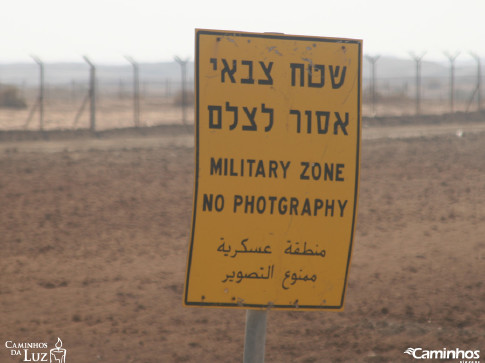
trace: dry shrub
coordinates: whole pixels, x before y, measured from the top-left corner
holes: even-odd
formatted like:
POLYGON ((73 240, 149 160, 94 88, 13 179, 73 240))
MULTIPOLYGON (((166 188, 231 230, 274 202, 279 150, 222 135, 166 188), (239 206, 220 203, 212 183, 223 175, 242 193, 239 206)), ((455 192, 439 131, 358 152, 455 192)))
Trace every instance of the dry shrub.
MULTIPOLYGON (((375 102, 383 104, 407 104, 411 102, 415 102, 413 98, 408 96, 405 92, 395 91, 393 92, 376 92, 375 97, 375 102)), ((363 94, 363 102, 369 104, 373 102, 373 98, 372 93, 369 89, 364 89, 363 94)))
POLYGON ((0 85, 0 107, 9 108, 22 109, 27 107, 26 100, 20 97, 18 88, 14 86, 10 86, 0 85))

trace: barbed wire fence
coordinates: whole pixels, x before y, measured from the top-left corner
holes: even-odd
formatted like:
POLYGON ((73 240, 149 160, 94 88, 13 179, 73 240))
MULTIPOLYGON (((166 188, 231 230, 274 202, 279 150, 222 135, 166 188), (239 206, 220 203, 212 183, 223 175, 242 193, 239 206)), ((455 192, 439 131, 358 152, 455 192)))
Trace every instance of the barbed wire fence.
POLYGON ((181 72, 176 63, 171 74, 157 75, 157 68, 163 69, 164 65, 152 64, 146 65, 137 63, 132 57, 126 57, 130 66, 116 66, 98 65, 88 57, 84 57, 85 64, 48 64, 35 57, 35 63, 21 65, 20 74, 13 79, 8 79, 8 66, 0 66, 0 130, 88 129, 94 131, 118 128, 141 127, 169 124, 193 123, 193 77, 181 72), (148 73, 143 75, 145 67, 148 73))
MULTIPOLYGON (((363 115, 368 117, 383 116, 438 115, 459 112, 482 112, 482 94, 481 90, 483 82, 480 57, 474 53, 470 53, 476 63, 476 73, 456 76, 456 60, 460 53, 444 53, 449 62, 448 75, 440 74, 423 76, 422 67, 426 53, 416 54, 411 52, 410 56, 415 68, 414 77, 408 75, 404 76, 395 75, 384 77, 376 76, 378 65, 379 56, 366 56, 367 63, 371 68, 371 77, 364 78, 363 115)), ((467 69, 472 68, 467 64, 467 69)))
MULTIPOLYGON (((23 65, 22 74, 10 80, 7 67, 0 64, 0 130, 88 129, 94 131, 119 128, 155 126, 165 124, 177 124, 184 125, 193 123, 193 107, 194 101, 193 74, 187 71, 194 66, 185 59, 176 58, 168 72, 162 72, 160 64, 142 64, 127 56, 127 66, 112 66, 100 65, 84 56, 85 64, 46 64, 38 57, 32 56, 34 63, 23 65)), ((457 74, 457 63, 458 53, 448 54, 448 74, 442 71, 434 75, 423 75, 422 67, 425 53, 417 54, 410 53, 410 71, 406 74, 380 75, 380 66, 383 58, 378 55, 364 57, 363 98, 363 117, 405 116, 453 113, 458 112, 474 112, 482 110, 482 89, 483 80, 480 57, 473 53, 470 54, 477 64, 473 73, 457 74)))

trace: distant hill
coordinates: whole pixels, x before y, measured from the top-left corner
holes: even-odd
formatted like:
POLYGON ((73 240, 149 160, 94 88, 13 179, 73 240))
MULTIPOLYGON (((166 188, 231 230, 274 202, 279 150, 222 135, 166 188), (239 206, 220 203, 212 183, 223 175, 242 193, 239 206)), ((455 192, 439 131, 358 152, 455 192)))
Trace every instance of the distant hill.
MULTIPOLYGON (((416 62, 411 58, 380 57, 376 63, 376 78, 383 78, 408 77, 415 77, 416 71, 416 62)), ((448 77, 450 68, 448 61, 439 62, 427 61, 425 56, 422 60, 421 69, 421 73, 422 77, 448 77)), ((470 61, 464 62, 460 62, 458 58, 455 65, 455 73, 456 77, 472 76, 476 76, 476 64, 470 61)), ((363 74, 364 78, 371 78, 371 64, 364 56, 363 65, 363 74)))

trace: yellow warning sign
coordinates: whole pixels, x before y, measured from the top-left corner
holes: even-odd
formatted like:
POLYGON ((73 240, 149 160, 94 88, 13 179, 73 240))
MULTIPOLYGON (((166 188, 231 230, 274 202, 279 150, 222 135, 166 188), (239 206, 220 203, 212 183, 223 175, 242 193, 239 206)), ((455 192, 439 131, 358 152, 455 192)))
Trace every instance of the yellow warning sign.
POLYGON ((361 80, 362 40, 205 30, 196 30, 195 91, 196 164, 192 230, 188 258, 184 302, 186 306, 299 309, 342 309, 349 270, 357 210, 361 121, 361 80))

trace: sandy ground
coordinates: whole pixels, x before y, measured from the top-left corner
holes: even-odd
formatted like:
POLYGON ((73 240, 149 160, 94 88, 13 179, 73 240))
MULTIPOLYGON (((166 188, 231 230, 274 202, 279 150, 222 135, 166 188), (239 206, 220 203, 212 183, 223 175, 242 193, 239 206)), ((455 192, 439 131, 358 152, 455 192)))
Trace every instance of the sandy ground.
MULTIPOLYGON (((90 127, 90 105, 88 101, 83 107, 83 99, 75 101, 63 100, 59 96, 45 103, 42 118, 38 107, 33 99, 28 108, 20 109, 4 108, 0 109, 0 130, 39 130, 42 123, 43 130, 70 129, 82 129, 90 127)), ((95 120, 96 130, 102 130, 131 127, 135 125, 134 121, 133 100, 129 99, 122 100, 110 97, 98 97, 96 105, 95 120)), ((179 123, 184 113, 181 108, 174 105, 173 99, 161 99, 153 97, 141 100, 139 118, 139 126, 146 127, 179 123)), ((186 121, 193 123, 194 107, 186 107, 186 121)))
MULTIPOLYGON (((0 145, 0 362, 23 362, 25 356, 12 356, 4 342, 47 342, 50 350, 60 336, 67 351, 67 362, 241 362, 244 342, 245 310, 186 308, 181 306, 191 219, 194 155, 193 144, 175 141, 185 137, 178 132, 137 136, 138 145, 113 136, 109 147, 71 147, 77 143, 82 146, 89 138, 61 140, 63 147, 51 147, 56 141, 11 141, 3 139, 0 145)), ((451 132, 442 135, 401 139, 364 138, 362 145, 361 183, 357 232, 344 312, 292 312, 270 311, 268 315, 266 362, 410 362, 414 359, 403 353, 407 348, 481 350, 482 362, 485 354, 485 132, 466 132, 460 137, 451 132)), ((30 349, 28 353, 45 352, 49 349, 30 349)))

